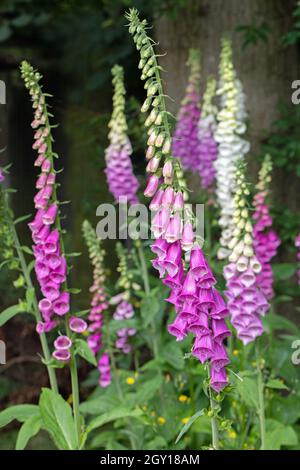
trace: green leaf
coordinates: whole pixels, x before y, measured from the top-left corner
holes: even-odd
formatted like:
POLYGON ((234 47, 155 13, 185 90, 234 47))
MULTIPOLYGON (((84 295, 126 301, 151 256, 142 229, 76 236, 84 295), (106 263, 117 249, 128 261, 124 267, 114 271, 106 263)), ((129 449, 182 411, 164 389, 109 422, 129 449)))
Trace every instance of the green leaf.
POLYGON ((85 316, 88 312, 89 314, 90 309, 84 309, 86 310, 82 310, 74 313, 75 318, 76 317, 80 317, 85 316))
POLYGON ((81 289, 79 288, 69 288, 68 291, 70 294, 79 294, 81 291, 81 289))
POLYGON ((289 331, 298 335, 299 331, 298 327, 294 323, 283 316, 278 315, 273 313, 269 313, 266 317, 265 321, 267 325, 268 325, 275 330, 279 330, 280 329, 289 331))
POLYGON ((166 440, 163 436, 156 436, 155 438, 150 441, 146 443, 145 442, 144 449, 147 450, 152 450, 163 449, 168 447, 168 444, 166 440))
POLYGON ((145 296, 141 302, 141 306, 140 308, 141 314, 143 321, 143 323, 145 327, 149 325, 153 319, 159 312, 160 308, 160 304, 158 298, 151 295, 149 296, 145 296))
POLYGON ((97 365, 97 362, 95 356, 89 347, 86 341, 86 340, 81 339, 77 339, 74 341, 75 349, 76 353, 78 354, 88 362, 95 366, 97 365))
POLYGON ((91 421, 88 425, 87 428, 87 433, 89 433, 93 430, 98 428, 109 422, 114 421, 118 419, 132 417, 132 418, 139 417, 144 413, 141 410, 137 409, 132 410, 132 409, 127 408, 123 407, 119 407, 112 410, 99 416, 91 421))
POLYGON ((33 252, 28 246, 24 245, 21 247, 23 252, 27 254, 31 255, 35 254, 33 252))
POLYGON ((173 341, 166 344, 161 354, 161 356, 165 361, 166 362, 174 368, 178 370, 182 370, 184 367, 184 359, 182 351, 179 345, 173 341))
POLYGON ((238 380, 237 383, 237 390, 245 404, 251 407, 258 409, 259 405, 258 390, 256 381, 248 377, 243 377, 242 381, 238 380))
POLYGON ((178 435, 176 439, 175 444, 177 444, 181 438, 189 429, 194 422, 200 417, 204 415, 204 411, 203 409, 195 413, 183 427, 178 435))
POLYGON ((36 435, 39 431, 41 427, 41 419, 39 415, 35 415, 37 416, 32 416, 25 421, 21 427, 19 431, 16 443, 15 449, 18 450, 24 450, 27 445, 29 440, 36 435))
POLYGON ((12 421, 15 420, 22 422, 26 421, 29 417, 39 415, 39 409, 37 405, 27 404, 21 405, 16 405, 9 407, 4 410, 0 412, 0 427, 6 426, 8 424, 12 421))
POLYGON ((11 28, 7 25, 9 24, 4 23, 3 24, 0 28, 0 42, 4 42, 6 40, 10 37, 12 33, 11 28))
POLYGON ((281 381, 277 379, 271 379, 267 382, 266 387, 274 389, 282 389, 288 390, 288 387, 281 381))
POLYGON ((286 280, 293 276, 295 272, 297 267, 296 263, 276 263, 278 264, 273 264, 272 268, 273 270, 275 280, 286 280))
POLYGON ((89 400, 80 404, 80 412, 84 414, 99 415, 113 409, 117 408, 119 404, 119 399, 114 396, 106 396, 100 395, 99 397, 92 399, 89 400))
POLYGON ((34 299, 35 292, 34 288, 28 288, 26 291, 26 300, 27 306, 29 310, 33 307, 32 306, 34 299))
POLYGON ((21 311, 20 308, 19 304, 17 305, 11 306, 1 312, 0 317, 0 326, 2 326, 8 321, 21 311))
POLYGON ((156 376, 155 377, 151 379, 146 381, 140 385, 138 386, 136 395, 135 395, 134 399, 134 403, 142 405, 144 405, 155 396, 158 392, 163 382, 163 377, 161 373, 157 372, 156 376))
POLYGON ((77 257, 81 256, 82 253, 80 252, 74 252, 70 253, 66 253, 65 256, 66 258, 77 257))
POLYGON ((42 421, 42 427, 49 432, 54 442, 60 450, 73 450, 78 449, 78 445, 76 431, 72 414, 72 410, 70 406, 60 395, 49 389, 43 387, 40 399, 39 404, 42 421))
POLYGON ((283 446, 293 446, 297 445, 298 441, 297 435, 292 426, 286 426, 278 421, 269 419, 270 420, 266 420, 266 450, 279 450, 283 446))
POLYGON ((18 218, 14 220, 14 224, 17 225, 17 224, 29 219, 30 217, 31 219, 32 214, 27 214, 29 215, 25 215, 18 218))
POLYGON ((13 27, 20 28, 27 26, 32 20, 34 18, 30 15, 26 13, 22 13, 20 14, 12 20, 13 27))

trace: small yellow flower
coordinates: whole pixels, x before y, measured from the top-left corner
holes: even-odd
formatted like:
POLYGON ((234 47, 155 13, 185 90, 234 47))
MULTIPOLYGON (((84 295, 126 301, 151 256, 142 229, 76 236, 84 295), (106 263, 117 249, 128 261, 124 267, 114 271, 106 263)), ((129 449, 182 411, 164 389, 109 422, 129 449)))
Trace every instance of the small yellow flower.
POLYGON ((145 411, 147 411, 148 407, 147 409, 147 406, 143 405, 145 406, 142 406, 142 410, 145 411))
POLYGON ((237 435, 235 431, 233 430, 229 430, 228 433, 228 437, 231 439, 236 439, 237 435))
POLYGON ((235 349, 234 351, 233 349, 233 354, 234 356, 238 356, 239 354, 239 350, 235 349))
POLYGON ((190 418, 191 417, 186 417, 181 420, 182 424, 187 424, 189 422, 190 418))
POLYGON ((189 397, 183 394, 181 394, 178 399, 179 401, 183 403, 188 401, 189 397))
POLYGON ((135 383, 135 379, 133 377, 129 377, 126 379, 126 383, 129 385, 133 385, 135 383))
POLYGON ((72 394, 70 394, 67 400, 67 402, 71 405, 73 402, 73 398, 72 394))
POLYGON ((160 416, 157 420, 160 425, 162 425, 166 423, 166 419, 160 416))

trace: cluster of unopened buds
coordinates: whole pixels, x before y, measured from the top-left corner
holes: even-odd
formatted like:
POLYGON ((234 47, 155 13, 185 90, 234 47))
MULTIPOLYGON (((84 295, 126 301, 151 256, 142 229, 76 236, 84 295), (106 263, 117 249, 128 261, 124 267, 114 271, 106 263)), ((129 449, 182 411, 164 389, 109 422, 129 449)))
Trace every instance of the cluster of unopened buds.
POLYGON ((251 220, 247 206, 247 198, 250 194, 243 169, 239 168, 236 171, 236 186, 234 198, 234 208, 233 220, 234 228, 232 238, 228 244, 231 253, 229 256, 229 263, 224 269, 224 276, 226 280, 227 291, 225 293, 228 300, 228 308, 230 312, 232 325, 236 328, 238 337, 245 344, 252 341, 264 331, 261 318, 269 310, 269 305, 262 291, 261 291, 257 277, 261 270, 261 265, 254 252, 252 233, 253 232, 251 220))
MULTIPOLYGON (((70 294, 66 289, 67 267, 66 259, 62 253, 59 227, 56 225, 58 214, 58 202, 56 198, 56 175, 53 162, 51 127, 48 120, 48 113, 44 95, 39 84, 41 77, 26 61, 21 64, 21 71, 26 87, 31 95, 34 112, 34 119, 30 125, 35 129, 33 149, 37 151, 38 155, 34 165, 42 170, 37 179, 36 186, 37 192, 34 198, 36 213, 33 221, 28 224, 32 234, 32 238, 34 243, 33 250, 35 258, 35 271, 42 293, 44 297, 39 301, 39 307, 43 320, 37 324, 37 332, 42 333, 48 332, 58 325, 60 318, 66 316, 70 310, 70 294)), ((83 332, 87 324, 82 320, 68 316, 69 329, 75 332, 83 332)), ((63 361, 69 359, 69 355, 65 352, 60 354, 61 349, 55 349, 53 354, 55 358, 63 361)))
POLYGON ((269 191, 268 187, 271 181, 272 162, 270 156, 266 155, 259 174, 259 180, 257 186, 257 192, 254 197, 254 203, 255 211, 253 215, 254 224, 253 229, 253 235, 254 237, 253 244, 256 256, 261 264, 262 268, 261 272, 257 276, 257 280, 266 298, 270 300, 274 294, 272 286, 273 284, 273 276, 271 264, 271 259, 276 255, 278 246, 280 245, 280 240, 277 234, 272 228, 272 219, 267 202, 269 191))
POLYGON ((177 313, 176 319, 169 327, 169 332, 181 341, 190 331, 196 337, 192 352, 201 362, 206 362, 209 366, 211 387, 218 392, 227 385, 227 377, 225 367, 229 362, 223 342, 230 334, 224 318, 229 315, 224 300, 215 288, 216 281, 205 259, 202 250, 195 240, 192 214, 188 214, 184 202, 187 198, 180 162, 170 155, 171 141, 161 82, 152 43, 146 33, 147 22, 139 20, 136 10, 131 10, 128 16, 130 23, 129 28, 141 56, 140 66, 143 70, 142 78, 147 80, 145 85, 148 96, 142 108, 146 112, 152 104, 155 111, 151 111, 146 123, 150 127, 147 153, 146 157, 149 161, 147 169, 151 168, 151 160, 155 158, 154 172, 150 177, 144 195, 152 198, 150 209, 155 213, 152 223, 152 231, 156 240, 150 249, 158 256, 153 262, 153 266, 158 269, 165 284, 171 288, 171 294, 167 300, 173 304, 177 313), (150 61, 153 65, 153 74, 157 73, 153 79, 151 69, 144 70, 150 61), (158 171, 163 156, 162 172, 158 171), (183 262, 184 251, 186 259, 190 258, 189 262, 183 262), (157 155, 157 148, 162 149, 157 155), (163 121, 163 128, 159 125, 163 121), (159 123, 155 122, 158 117, 159 123))
POLYGON ((137 192, 139 185, 138 181, 133 172, 132 163, 130 157, 132 153, 132 147, 127 134, 127 124, 125 114, 125 98, 124 75, 122 66, 115 65, 112 70, 114 90, 113 103, 113 111, 109 126, 110 130, 109 135, 109 139, 110 143, 105 153, 106 167, 105 173, 106 173, 109 189, 117 202, 120 197, 126 197, 129 203, 133 204, 138 202, 137 196, 137 192))
POLYGON ((218 257, 221 259, 227 258, 231 250, 227 246, 232 237, 232 232, 234 228, 232 219, 234 210, 233 194, 235 189, 235 173, 236 163, 243 160, 245 155, 249 150, 250 146, 248 142, 241 138, 241 134, 245 133, 246 129, 246 125, 243 121, 246 116, 244 108, 244 95, 242 91, 240 82, 237 80, 232 61, 232 53, 231 44, 228 39, 223 39, 220 64, 220 86, 216 93, 221 96, 221 109, 217 116, 218 124, 214 137, 218 145, 218 155, 215 161, 216 177, 217 188, 216 193, 220 209, 220 214, 219 223, 222 229, 222 234, 220 239, 221 247, 218 252, 218 257))

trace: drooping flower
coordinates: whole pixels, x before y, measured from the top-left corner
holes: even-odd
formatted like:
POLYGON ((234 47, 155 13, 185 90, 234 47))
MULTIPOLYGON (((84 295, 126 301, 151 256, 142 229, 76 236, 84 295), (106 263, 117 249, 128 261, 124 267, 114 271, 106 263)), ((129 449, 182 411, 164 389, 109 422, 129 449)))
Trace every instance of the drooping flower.
POLYGON ((217 156, 217 144, 214 138, 214 133, 216 130, 216 123, 217 107, 212 103, 216 90, 216 81, 213 77, 209 77, 206 88, 204 93, 201 114, 198 124, 199 154, 198 172, 200 173, 202 187, 206 189, 211 189, 215 179, 216 170, 214 166, 214 162, 217 156))
POLYGON ((232 52, 231 43, 226 37, 222 42, 222 46, 220 62, 220 85, 217 93, 220 97, 221 109, 217 116, 218 124, 214 137, 218 145, 218 155, 215 161, 216 177, 216 181, 217 185, 216 194, 220 210, 219 224, 222 230, 220 241, 221 247, 218 252, 218 257, 221 259, 227 258, 230 252, 228 244, 232 237, 232 232, 234 229, 232 221, 234 209, 233 194, 235 187, 235 166, 237 162, 243 160, 250 147, 249 143, 240 136, 246 132, 246 126, 244 122, 246 117, 245 106, 245 96, 243 92, 241 82, 237 79, 232 60, 232 52))
POLYGON ((259 180, 256 187, 257 191, 253 203, 255 210, 253 217, 254 222, 253 229, 253 234, 254 238, 253 243, 255 253, 262 267, 261 271, 257 276, 257 281, 265 297, 269 300, 273 297, 274 294, 272 286, 273 282, 273 276, 271 264, 271 259, 276 255, 277 249, 280 243, 280 239, 276 233, 272 228, 272 218, 269 212, 269 207, 267 203, 267 199, 269 194, 269 185, 271 181, 272 162, 270 156, 266 155, 259 174, 259 180))
POLYGON ((89 290, 92 294, 91 308, 88 318, 89 322, 88 329, 90 333, 88 337, 88 344, 96 357, 101 350, 102 352, 98 364, 98 369, 100 373, 99 383, 101 387, 109 385, 110 381, 109 363, 110 363, 108 354, 102 351, 104 346, 102 339, 103 334, 102 330, 104 321, 104 313, 108 308, 109 305, 106 292, 104 287, 105 283, 105 274, 103 266, 104 255, 105 253, 103 249, 101 249, 100 241, 97 237, 95 231, 89 222, 85 220, 82 226, 83 233, 88 249, 91 262, 93 266, 93 283, 89 290), (105 359, 105 369, 99 366, 101 359, 104 355, 105 359))
MULTIPOLYGON (((44 94, 39 83, 42 77, 40 73, 34 70, 25 60, 21 65, 21 74, 25 84, 31 96, 34 113, 34 119, 30 125, 35 129, 33 149, 37 151, 38 155, 34 165, 41 168, 41 173, 36 182, 37 192, 34 198, 34 203, 36 211, 34 218, 29 224, 34 245, 33 250, 35 258, 35 272, 43 297, 38 304, 43 320, 36 326, 39 333, 50 331, 58 325, 61 317, 68 316, 70 309, 70 296, 66 289, 67 264, 63 253, 61 236, 58 215, 58 202, 56 196, 56 190, 54 160, 55 155, 52 150, 52 138, 47 105, 44 94)), ((54 356, 57 360, 68 361, 71 354, 61 355, 55 352, 54 356)))
POLYGON ((261 271, 261 265, 256 256, 253 245, 253 229, 247 205, 247 198, 250 193, 246 180, 243 167, 240 163, 236 169, 235 182, 234 209, 233 222, 234 228, 231 239, 228 246, 231 251, 229 258, 229 263, 224 269, 224 274, 227 290, 225 294, 228 300, 228 307, 231 317, 231 322, 237 332, 238 338, 245 344, 249 343, 262 334, 264 330, 261 319, 268 311, 269 305, 258 280, 258 276, 261 271))
POLYGON ((174 134, 172 144, 172 151, 175 157, 180 158, 183 168, 191 170, 196 172, 199 168, 200 151, 198 133, 198 123, 200 116, 200 97, 199 93, 200 75, 200 55, 198 49, 190 49, 189 58, 187 63, 190 68, 190 74, 185 94, 178 114, 177 123, 174 134))
POLYGON ((298 247, 297 255, 298 267, 297 271, 298 281, 298 285, 300 285, 300 234, 298 234, 295 240, 295 245, 297 249, 298 247))
POLYGON ((114 90, 113 103, 113 110, 109 126, 109 139, 110 143, 105 153, 106 167, 105 173, 106 173, 109 189, 117 202, 120 197, 126 197, 129 203, 133 204, 138 202, 137 193, 139 185, 138 181, 134 175, 132 164, 130 157, 132 150, 131 144, 127 135, 127 126, 125 114, 125 100, 124 73, 122 67, 115 65, 112 70, 114 90))
MULTIPOLYGON (((187 201, 188 195, 179 158, 174 158, 171 152, 170 126, 166 110, 162 85, 159 75, 159 68, 151 39, 147 35, 146 30, 147 24, 146 20, 140 21, 136 10, 132 9, 127 16, 129 20, 129 30, 141 55, 139 66, 142 70, 142 79, 146 81, 147 96, 141 111, 146 112, 152 108, 145 123, 149 136, 146 157, 150 160, 156 156, 160 161, 156 174, 158 183, 149 196, 153 198, 149 207, 154 213, 151 226, 155 239, 151 248, 156 257, 152 263, 159 272, 164 284, 172 290, 167 300, 173 305, 177 314, 175 319, 168 327, 169 332, 180 342, 189 332, 195 336, 192 354, 202 362, 206 362, 209 367, 211 375, 210 385, 217 392, 221 391, 228 383, 225 367, 229 362, 223 342, 231 334, 223 319, 229 314, 224 300, 215 287, 216 281, 209 267, 195 236, 193 215, 184 201, 187 201)), ((198 113, 194 130, 197 138, 197 126, 199 118, 198 113)))

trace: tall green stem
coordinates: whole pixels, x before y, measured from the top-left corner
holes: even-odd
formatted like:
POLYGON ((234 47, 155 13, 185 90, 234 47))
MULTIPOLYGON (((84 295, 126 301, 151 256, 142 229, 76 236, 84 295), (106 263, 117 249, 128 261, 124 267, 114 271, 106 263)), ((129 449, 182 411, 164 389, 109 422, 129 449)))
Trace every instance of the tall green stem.
MULTIPOLYGON (((76 427, 78 444, 80 444, 81 433, 80 420, 79 405, 80 401, 79 396, 79 388, 77 367, 76 358, 75 354, 73 352, 71 360, 69 365, 71 378, 72 396, 73 411, 75 426, 76 427)), ((47 145, 49 156, 51 160, 51 164, 53 171, 55 171, 53 159, 52 140, 51 131, 47 139, 47 145)), ((68 322, 70 315, 68 314, 65 318, 65 326, 67 335, 70 337, 71 333, 68 322)), ((56 227, 60 234, 62 233, 60 218, 59 213, 56 218, 55 223, 56 227)), ((45 124, 48 129, 51 129, 47 109, 46 102, 44 105, 45 108, 46 124, 45 124)), ((65 255, 65 250, 63 237, 61 235, 60 242, 61 252, 64 257, 65 255)), ((53 200, 59 203, 57 196, 56 185, 54 185, 53 190, 53 200)), ((64 289, 67 290, 68 288, 66 280, 63 285, 64 289)))
MULTIPOLYGON (((140 261, 141 269, 141 273, 143 280, 145 293, 148 297, 150 294, 150 286, 148 272, 145 258, 143 248, 140 239, 137 244, 138 253, 140 261)), ((156 332, 155 321, 153 317, 151 321, 152 337, 152 343, 153 347, 154 357, 158 357, 158 345, 156 337, 156 332)))
MULTIPOLYGON (((42 321, 35 292, 34 286, 33 286, 29 270, 22 250, 14 222, 11 219, 11 229, 14 240, 14 244, 17 252, 20 263, 25 280, 27 288, 31 289, 33 293, 33 304, 34 314, 37 322, 42 321)), ((44 333, 39 334, 40 338, 44 359, 45 357, 46 362, 50 362, 51 358, 46 337, 44 333)), ((56 376, 54 369, 47 364, 47 368, 50 384, 53 391, 58 392, 58 388, 56 376)))
POLYGON ((265 414, 264 391, 264 382, 262 373, 260 365, 260 360, 259 347, 257 341, 255 346, 256 356, 256 360, 257 378, 258 394, 259 406, 258 413, 260 426, 261 446, 260 450, 266 450, 266 437, 265 414))
MULTIPOLYGON (((209 385, 210 412, 211 416, 210 417, 211 422, 212 438, 212 446, 214 450, 220 450, 219 437, 218 421, 217 417, 216 404, 211 387, 209 385)), ((208 368, 208 377, 210 380, 210 373, 208 368)))
POLYGON ((219 436, 218 421, 216 416, 215 415, 215 401, 211 389, 210 391, 210 406, 212 414, 211 419, 212 440, 212 446, 214 450, 219 450, 220 448, 219 440, 219 436))

